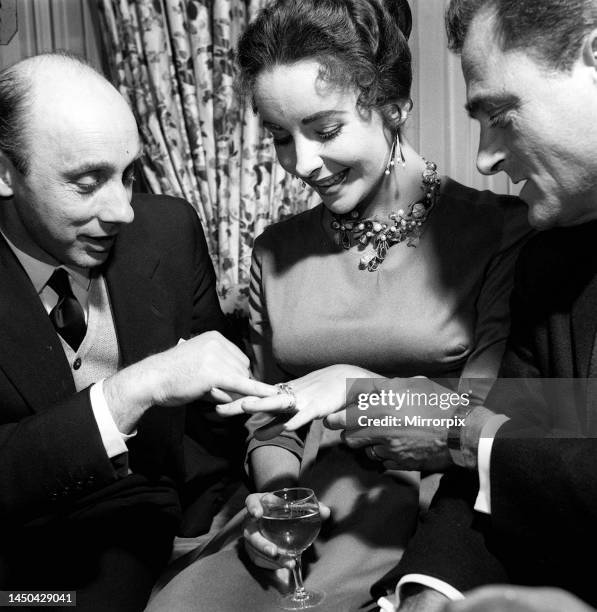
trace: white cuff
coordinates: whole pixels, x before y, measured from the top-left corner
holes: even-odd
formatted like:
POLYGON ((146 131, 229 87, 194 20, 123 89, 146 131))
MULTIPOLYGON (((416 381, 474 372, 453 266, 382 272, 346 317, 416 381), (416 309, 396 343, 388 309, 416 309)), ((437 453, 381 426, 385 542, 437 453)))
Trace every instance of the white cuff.
POLYGON ((488 420, 482 429, 479 441, 477 461, 480 485, 478 495, 475 502, 474 509, 479 512, 487 514, 491 514, 490 477, 490 460, 492 447, 496 433, 499 429, 509 418, 504 415, 496 415, 488 420))
POLYGON ((381 597, 376 602, 379 607, 379 612, 396 612, 397 609, 395 604, 386 597, 381 597))
POLYGON ((446 596, 449 600, 456 601, 464 599, 464 595, 458 590, 447 583, 439 579, 423 574, 407 574, 401 578, 396 587, 396 606, 399 606, 400 602, 400 592, 403 585, 410 583, 419 584, 437 591, 446 596))
POLYGON ((94 416, 105 448, 109 458, 128 452, 128 450, 125 442, 136 435, 136 430, 127 435, 119 431, 109 409, 103 393, 103 384, 104 378, 91 386, 90 391, 90 401, 94 416))

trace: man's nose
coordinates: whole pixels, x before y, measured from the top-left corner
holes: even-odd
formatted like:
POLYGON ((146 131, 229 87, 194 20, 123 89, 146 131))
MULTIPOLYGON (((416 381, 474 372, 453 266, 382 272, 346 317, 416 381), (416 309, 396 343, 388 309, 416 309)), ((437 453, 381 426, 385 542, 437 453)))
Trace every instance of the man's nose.
POLYGON ((476 163, 478 169, 482 174, 489 175, 495 174, 503 170, 502 165, 506 157, 506 150, 502 138, 497 134, 495 129, 481 128, 480 140, 476 163))
POLYGON ((132 195, 129 187, 119 182, 115 182, 112 188, 106 191, 101 206, 99 217, 102 222, 116 224, 127 224, 132 222, 134 218, 134 212, 131 203, 132 195))

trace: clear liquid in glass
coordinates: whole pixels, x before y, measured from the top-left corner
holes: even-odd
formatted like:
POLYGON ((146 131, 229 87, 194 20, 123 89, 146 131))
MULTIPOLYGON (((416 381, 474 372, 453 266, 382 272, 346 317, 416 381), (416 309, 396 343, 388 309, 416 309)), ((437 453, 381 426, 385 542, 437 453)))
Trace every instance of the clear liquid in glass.
POLYGON ((283 554, 295 556, 301 553, 313 543, 319 533, 321 526, 321 519, 318 507, 314 506, 282 506, 269 509, 267 514, 261 518, 261 530, 264 536, 275 544, 283 554))

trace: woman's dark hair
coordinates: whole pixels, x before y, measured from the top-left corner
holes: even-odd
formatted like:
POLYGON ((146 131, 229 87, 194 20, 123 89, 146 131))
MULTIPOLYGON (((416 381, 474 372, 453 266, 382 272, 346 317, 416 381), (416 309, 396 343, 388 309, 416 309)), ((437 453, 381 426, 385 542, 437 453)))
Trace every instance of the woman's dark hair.
POLYGON ((250 94, 260 73, 277 65, 286 65, 308 59, 315 59, 323 66, 319 76, 325 82, 343 87, 352 86, 359 92, 357 103, 363 109, 379 108, 389 126, 397 130, 400 118, 390 113, 390 106, 399 101, 409 101, 412 80, 411 55, 407 40, 411 30, 412 18, 407 0, 272 0, 257 16, 240 39, 237 56, 240 69, 239 85, 242 95, 250 94))

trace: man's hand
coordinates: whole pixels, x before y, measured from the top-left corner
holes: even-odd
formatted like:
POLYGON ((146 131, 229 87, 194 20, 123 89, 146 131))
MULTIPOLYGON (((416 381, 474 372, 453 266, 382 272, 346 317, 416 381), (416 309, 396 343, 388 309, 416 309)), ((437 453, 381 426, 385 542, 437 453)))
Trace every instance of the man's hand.
MULTIPOLYGON (((358 401, 362 407, 351 405, 345 410, 327 416, 324 422, 330 429, 344 429, 342 436, 346 444, 353 449, 363 449, 370 458, 379 460, 387 469, 416 470, 436 472, 444 471, 454 464, 447 445, 450 426, 454 424, 456 410, 460 407, 461 395, 423 377, 416 377, 411 379, 387 379, 382 381, 377 395, 384 392, 386 398, 393 398, 393 402, 387 401, 384 405, 373 404, 366 406, 366 395, 358 401), (439 397, 445 400, 438 406, 439 397)), ((483 407, 477 405, 470 413, 462 427, 464 431, 463 440, 470 455, 475 457, 482 427, 494 414, 483 407)))
POLYGON ((434 405, 426 405, 425 400, 442 393, 450 394, 450 391, 423 377, 413 379, 388 379, 383 382, 384 388, 376 391, 392 392, 395 399, 399 393, 406 397, 417 397, 417 403, 405 401, 398 404, 398 400, 383 406, 373 406, 361 412, 354 404, 347 409, 328 416, 323 423, 331 429, 344 429, 342 436, 345 443, 352 449, 364 449, 369 457, 379 459, 386 469, 437 471, 443 471, 453 464, 447 445, 449 422, 458 405, 449 405, 441 409, 434 405))
POLYGON ((426 428, 386 428, 382 434, 380 428, 374 428, 369 433, 359 429, 358 437, 352 437, 350 429, 342 433, 342 437, 347 446, 353 449, 365 449, 370 447, 374 450, 366 452, 370 458, 377 458, 387 470, 410 470, 436 472, 442 472, 449 468, 453 463, 446 444, 445 433, 439 428, 430 427, 426 428))
POLYGON ((195 337, 168 350, 145 359, 123 370, 104 381, 104 395, 120 432, 127 433, 132 430, 143 413, 152 405, 178 406, 200 398, 211 399, 212 389, 219 389, 214 394, 231 393, 258 396, 268 395, 276 392, 276 388, 250 378, 249 360, 240 349, 226 339, 219 332, 211 331, 195 337))
MULTIPOLYGON (((265 493, 250 494, 246 500, 246 507, 248 514, 244 527, 243 535, 244 537, 245 549, 253 562, 258 566, 263 568, 275 570, 284 567, 291 569, 296 562, 291 558, 282 554, 276 545, 267 539, 260 533, 259 526, 259 521, 263 513, 263 509, 260 499, 265 493)), ((328 507, 320 503, 319 506, 322 520, 326 520, 330 515, 330 511, 328 507)))
POLYGON ((492 585, 473 590, 467 594, 464 600, 456 602, 451 602, 444 608, 444 612, 580 612, 595 612, 595 609, 591 607, 570 593, 560 589, 542 587, 536 588, 502 585, 492 585))

